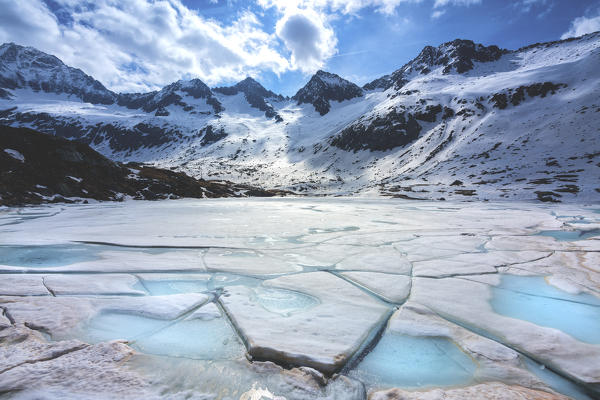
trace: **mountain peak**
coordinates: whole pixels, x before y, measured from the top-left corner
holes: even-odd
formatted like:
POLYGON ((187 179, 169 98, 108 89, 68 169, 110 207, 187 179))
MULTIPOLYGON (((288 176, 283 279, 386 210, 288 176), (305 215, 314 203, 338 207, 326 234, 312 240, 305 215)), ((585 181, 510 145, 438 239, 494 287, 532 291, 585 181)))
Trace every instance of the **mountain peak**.
POLYGON ((300 104, 304 103, 308 104, 312 104, 321 115, 326 115, 329 111, 331 106, 329 101, 334 100, 339 102, 357 97, 361 97, 363 93, 362 89, 353 83, 340 77, 339 75, 321 70, 318 70, 311 78, 308 83, 295 94, 292 98, 300 104))
POLYGON ((474 62, 488 62, 497 61, 501 56, 510 52, 495 45, 487 46, 463 39, 455 39, 455 40, 444 43, 437 47, 429 46, 425 46, 418 56, 391 74, 377 79, 365 85, 364 88, 370 90, 378 88, 387 89, 393 85, 397 90, 405 84, 412 74, 428 74, 437 67, 443 67, 442 74, 448 74, 454 71, 460 74, 467 72, 474 68, 474 62))
POLYGON ((262 86, 259 82, 252 78, 252 77, 249 76, 244 79, 236 84, 237 85, 257 85, 262 87, 262 86))
POLYGON ((216 114, 222 111, 222 106, 214 96, 210 88, 201 79, 195 78, 190 80, 179 80, 166 86, 159 91, 132 97, 133 98, 124 98, 128 95, 122 95, 124 105, 135 108, 141 107, 147 112, 157 111, 157 116, 163 116, 168 115, 167 106, 176 105, 189 110, 194 109, 184 102, 181 93, 196 99, 206 99, 206 103, 211 106, 216 114))
POLYGON ((167 86, 165 89, 172 87, 175 90, 180 90, 195 98, 206 98, 211 97, 212 93, 210 89, 203 81, 198 78, 194 78, 190 80, 180 80, 172 84, 167 86))
POLYGON ((267 89, 261 84, 252 77, 247 77, 241 81, 232 86, 224 87, 217 87, 213 89, 216 92, 221 93, 227 95, 234 95, 241 92, 247 95, 252 93, 265 98, 275 98, 280 99, 283 97, 267 89))
POLYGON ((27 87, 37 91, 60 94, 62 93, 75 96, 86 102, 98 104, 113 104, 118 96, 106 88, 99 82, 79 69, 67 66, 59 58, 31 47, 26 47, 13 43, 5 43, 0 48, 0 88, 11 90, 27 87))
POLYGON ((264 88, 261 84, 251 77, 248 77, 232 86, 226 87, 218 87, 213 89, 213 91, 219 93, 230 96, 235 95, 239 93, 243 93, 250 106, 265 112, 265 116, 269 118, 273 118, 278 122, 284 121, 266 99, 283 100, 282 96, 264 88))

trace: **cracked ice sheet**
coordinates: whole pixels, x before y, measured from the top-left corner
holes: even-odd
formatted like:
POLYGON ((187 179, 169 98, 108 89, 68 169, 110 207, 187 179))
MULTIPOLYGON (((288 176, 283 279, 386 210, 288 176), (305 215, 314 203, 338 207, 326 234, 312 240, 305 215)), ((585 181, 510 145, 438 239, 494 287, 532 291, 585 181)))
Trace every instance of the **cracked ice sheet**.
MULTIPOLYGON (((548 390, 547 386, 538 378, 527 370, 518 353, 501 344, 473 333, 440 317, 425 307, 413 302, 408 302, 393 314, 384 333, 384 337, 406 337, 421 338, 425 340, 417 343, 426 344, 429 338, 432 342, 445 338, 473 361, 474 370, 469 380, 479 382, 500 380, 501 382, 548 390)), ((405 361, 390 359, 390 353, 407 351, 406 357, 413 357, 419 362, 424 362, 431 354, 431 350, 425 346, 421 348, 417 345, 410 349, 394 348, 381 350, 387 353, 379 353, 380 362, 389 361, 390 365, 378 365, 374 367, 393 370, 398 380, 405 374, 414 374, 417 367, 405 361), (403 371, 402 368, 407 368, 411 371, 403 371)), ((355 378, 364 377, 371 388, 382 388, 381 383, 369 381, 369 371, 360 363, 349 375, 355 378)), ((432 371, 428 372, 429 377, 421 376, 420 379, 435 380, 440 368, 449 370, 456 369, 457 365, 453 361, 442 367, 443 359, 439 359, 438 364, 432 371)), ((376 354, 379 348, 375 347, 370 354, 376 354)))
MULTIPOLYGON (((158 357, 136 353, 127 345, 119 341, 89 345, 79 348, 82 343, 77 341, 46 342, 40 334, 25 327, 11 327, 0 332, 0 342, 10 343, 13 348, 4 350, 0 345, 0 354, 9 350, 13 361, 19 361, 26 357, 30 362, 4 373, 0 382, 0 392, 11 392, 11 399, 90 399, 101 400, 117 397, 121 399, 175 399, 212 400, 219 398, 230 398, 231 393, 243 393, 241 398, 249 398, 260 390, 252 390, 259 382, 270 389, 261 391, 286 397, 293 392, 295 400, 337 400, 363 400, 366 396, 361 383, 342 376, 331 379, 323 386, 324 378, 316 371, 305 368, 286 370, 272 363, 221 362, 158 357)), ((0 356, 0 366, 7 358, 0 356)))
POLYGON ((384 321, 389 311, 385 306, 351 284, 327 272, 314 272, 304 274, 290 275, 266 281, 265 286, 301 292, 316 297, 320 303, 309 308, 284 316, 269 311, 254 300, 254 295, 251 289, 240 287, 227 288, 226 292, 220 299, 228 314, 246 340, 249 354, 258 359, 268 359, 291 364, 309 366, 328 373, 338 371, 358 349, 374 327, 384 321))
POLYGON ((600 240, 596 239, 590 239, 574 241, 559 241, 552 237, 546 236, 533 235, 529 236, 501 236, 495 237, 486 244, 486 248, 490 250, 503 250, 520 251, 527 250, 550 251, 600 251, 600 240))
POLYGON ((404 302, 409 295, 411 284, 411 279, 409 276, 401 275, 396 275, 374 272, 345 272, 341 274, 356 283, 372 291, 390 302, 398 304, 404 302))
POLYGON ((36 220, 28 220, 12 226, 10 232, 5 232, 5 244, 44 244, 77 241, 102 242, 124 245, 149 246, 204 246, 242 248, 281 248, 300 247, 302 243, 287 241, 287 237, 324 233, 326 237, 334 237, 336 232, 345 232, 340 227, 351 227, 364 221, 360 216, 348 216, 345 209, 353 207, 351 203, 341 207, 333 202, 326 207, 330 210, 325 213, 319 213, 299 207, 301 203, 309 204, 313 201, 263 200, 238 200, 220 199, 219 201, 209 200, 186 200, 166 202, 133 202, 85 207, 65 207, 60 214, 36 220), (37 229, 53 225, 52 238, 37 229), (27 237, 22 234, 25 230, 31 234, 27 237), (290 207, 291 202, 298 207, 290 207), (23 243, 25 236, 28 243, 23 243), (256 238, 264 238, 262 242, 256 238))
POLYGON ((501 272, 517 275, 552 275, 547 278, 549 283, 567 292, 575 294, 582 292, 586 292, 592 294, 600 295, 600 253, 594 252, 555 252, 550 256, 540 260, 500 268, 501 272))
MULTIPOLYGON (((505 231, 512 227, 536 230, 558 229, 563 224, 546 210, 525 204, 519 204, 510 209, 493 209, 489 207, 461 205, 455 209, 443 210, 424 202, 408 203, 383 199, 366 200, 354 199, 310 199, 253 199, 183 200, 159 202, 130 202, 83 206, 47 206, 48 212, 57 211, 49 216, 23 220, 15 225, 3 226, 2 237, 4 244, 39 244, 66 243, 76 241, 102 242, 138 246, 203 246, 263 249, 286 249, 310 244, 310 236, 319 235, 319 241, 337 238, 352 234, 385 233, 391 225, 397 233, 404 232, 411 235, 420 231, 436 232, 440 235, 449 232, 478 232, 505 231), (380 219, 398 223, 394 225, 371 222, 380 219), (317 206, 324 212, 316 212, 307 206, 317 206), (289 239, 299 236, 299 240, 289 239)), ((16 210, 9 212, 9 216, 18 214, 16 210)))
POLYGON ((539 326, 527 321, 506 317, 494 312, 489 301, 492 296, 490 285, 465 279, 449 278, 438 279, 414 278, 411 299, 426 306, 443 317, 466 325, 476 330, 481 330, 499 338, 502 342, 530 355, 535 359, 582 382, 591 383, 600 383, 600 346, 581 342, 561 331, 552 328, 539 326))
POLYGON ((482 253, 466 253, 432 260, 413 262, 413 275, 423 277, 445 277, 457 275, 497 273, 496 268, 513 264, 524 263, 550 256, 552 253, 548 252, 528 251, 513 252, 505 251, 493 251, 482 253))
POLYGON ((124 297, 73 297, 69 296, 61 297, 28 297, 24 298, 6 297, 0 297, 0 306, 4 307, 18 323, 26 323, 49 334, 54 339, 77 337, 83 328, 82 324, 102 312, 116 312, 137 315, 156 319, 173 320, 196 308, 210 301, 212 296, 196 293, 160 296, 124 297))
POLYGON ((9 274, 8 274, 2 274, 0 277, 0 295, 13 296, 40 296, 51 295, 43 284, 42 275, 9 274))
MULTIPOLYGON (((98 247, 98 252, 93 254, 94 260, 71 263, 60 266, 53 266, 40 268, 23 266, 0 265, 0 271, 50 272, 116 272, 171 271, 206 271, 201 258, 206 251, 191 249, 165 249, 161 251, 154 249, 150 252, 142 249, 128 248, 117 249, 114 251, 106 250, 107 246, 98 247)), ((40 257, 43 257, 43 248, 40 248, 40 257)), ((75 249, 79 244, 71 244, 75 249)))
POLYGON ((378 272, 394 274, 410 275, 412 266, 408 259, 393 247, 367 248, 358 254, 346 258, 336 265, 336 269, 343 270, 352 270, 378 272))
MULTIPOLYGON (((122 366, 135 352, 122 342, 113 342, 90 345, 77 341, 46 342, 39 333, 23 327, 5 329, 1 333, 4 344, 10 342, 11 346, 1 346, 0 348, 8 347, 12 354, 6 354, 13 364, 12 368, 2 373, 0 381, 0 393, 11 393, 11 398, 24 399, 40 398, 49 399, 79 399, 132 398, 159 399, 158 393, 153 393, 148 382, 139 375, 122 366)), ((7 358, 1 357, 3 361, 7 358)))
POLYGON ((271 275, 302 271, 302 266, 288 260, 275 258, 264 253, 250 250, 210 249, 204 256, 204 260, 207 270, 212 271, 219 271, 233 273, 255 275, 271 275))
POLYGON ((448 257, 465 253, 480 252, 484 250, 484 246, 489 239, 484 231, 476 235, 472 234, 466 235, 457 235, 453 234, 442 236, 437 232, 428 235, 432 232, 422 232, 419 237, 409 241, 403 242, 395 243, 394 247, 401 253, 406 255, 407 259, 412 262, 421 261, 444 257, 448 257))
POLYGON ((44 276, 43 281, 46 287, 56 295, 135 295, 142 296, 147 293, 141 290, 135 289, 134 286, 139 285, 139 281, 134 275, 120 274, 64 274, 60 275, 48 275, 44 276))

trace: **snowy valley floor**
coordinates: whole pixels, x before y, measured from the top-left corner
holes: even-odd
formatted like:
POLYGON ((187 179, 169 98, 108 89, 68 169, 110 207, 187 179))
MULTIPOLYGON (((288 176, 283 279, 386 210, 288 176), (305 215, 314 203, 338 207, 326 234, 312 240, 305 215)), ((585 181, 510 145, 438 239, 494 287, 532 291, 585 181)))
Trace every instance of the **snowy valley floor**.
POLYGON ((573 204, 420 202, 384 199, 276 199, 169 200, 0 209, 0 397, 20 399, 45 398, 145 398, 258 400, 265 399, 591 399, 600 397, 600 207, 573 204))

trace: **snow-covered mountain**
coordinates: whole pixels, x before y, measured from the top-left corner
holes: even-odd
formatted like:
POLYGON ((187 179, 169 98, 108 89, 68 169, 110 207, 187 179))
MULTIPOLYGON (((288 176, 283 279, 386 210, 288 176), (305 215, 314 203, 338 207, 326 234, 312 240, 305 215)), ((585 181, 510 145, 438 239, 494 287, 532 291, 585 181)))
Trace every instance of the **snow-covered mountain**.
POLYGON ((331 101, 335 101, 340 102, 363 96, 363 92, 361 88, 354 84, 342 78, 338 75, 319 70, 304 87, 299 90, 292 98, 300 104, 312 104, 316 110, 322 115, 327 114, 331 108, 331 101))
POLYGON ((235 85, 228 87, 218 87, 213 89, 214 92, 223 94, 224 95, 233 96, 239 93, 243 93, 246 100, 250 106, 258 109, 264 112, 267 118, 273 118, 278 122, 282 122, 283 120, 278 114, 271 102, 284 100, 283 96, 277 94, 264 88, 262 85, 252 78, 248 77, 235 85))
POLYGON ((100 104, 113 104, 117 96, 106 88, 98 81, 87 75, 81 70, 69 67, 56 57, 42 52, 30 47, 24 47, 9 43, 0 45, 0 88, 4 89, 0 94, 4 98, 11 98, 8 90, 21 89, 27 89, 37 92, 42 91, 48 93, 64 94, 71 95, 85 102, 100 104))
POLYGON ((435 47, 426 47, 413 61, 361 88, 335 74, 319 71, 290 100, 271 92, 250 77, 231 87, 210 88, 197 79, 175 82, 159 91, 142 94, 116 94, 92 78, 35 49, 9 44, 0 46, 0 123, 26 127, 86 142, 105 155, 119 161, 141 161, 182 171, 197 177, 211 177, 307 193, 385 195, 415 198, 506 199, 537 199, 549 201, 599 200, 600 192, 600 32, 578 38, 549 43, 537 44, 514 51, 457 40, 435 47))

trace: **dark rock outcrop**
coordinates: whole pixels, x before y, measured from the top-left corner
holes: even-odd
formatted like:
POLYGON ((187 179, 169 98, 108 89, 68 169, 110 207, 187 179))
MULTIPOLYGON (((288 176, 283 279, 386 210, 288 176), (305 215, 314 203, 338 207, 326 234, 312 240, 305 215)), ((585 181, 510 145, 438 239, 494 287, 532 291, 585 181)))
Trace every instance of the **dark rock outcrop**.
POLYGON ((77 140, 90 145, 98 145, 106 141, 112 150, 118 152, 134 151, 144 147, 155 147, 182 139, 184 135, 177 128, 167 124, 158 126, 147 122, 141 122, 132 127, 125 126, 112 123, 98 123, 94 125, 83 124, 78 118, 56 117, 46 113, 21 113, 14 109, 0 111, 0 124, 11 125, 26 125, 34 128, 38 131, 60 137, 77 140))
POLYGON ((353 83, 342 78, 338 75, 319 70, 304 87, 299 90, 292 98, 300 104, 312 104, 317 112, 323 115, 328 113, 331 106, 329 101, 337 101, 339 102, 350 99, 363 96, 363 90, 353 83))
POLYGON ((349 150, 356 151, 361 150, 384 151, 392 149, 396 147, 403 146, 416 140, 422 128, 413 115, 405 111, 401 112, 395 110, 384 116, 378 116, 371 120, 366 121, 360 120, 343 130, 331 139, 330 144, 344 150, 349 150))
POLYGON ((214 143, 226 137, 227 135, 222 127, 218 129, 213 127, 212 125, 209 125, 200 130, 199 134, 203 136, 200 142, 202 146, 206 146, 214 143))
POLYGON ((72 198, 104 200, 121 200, 127 196, 137 199, 145 199, 149 200, 184 197, 229 197, 246 195, 261 196, 272 196, 286 193, 278 191, 268 191, 246 185, 198 180, 181 173, 152 167, 137 163, 122 164, 114 162, 96 152, 84 143, 62 139, 25 128, 15 128, 0 126, 0 205, 10 206, 51 202, 73 202, 72 198))
POLYGON ((494 94, 490 96, 490 101, 493 105, 493 107, 500 109, 506 109, 509 103, 516 107, 526 99, 526 95, 531 98, 538 96, 544 98, 549 94, 554 95, 559 90, 568 86, 562 83, 556 84, 549 82, 544 82, 542 83, 537 83, 527 86, 521 86, 517 88, 513 88, 507 89, 503 92, 494 94))
POLYGON ((442 105, 426 105, 425 109, 421 109, 417 111, 414 115, 416 119, 427 122, 435 122, 438 114, 442 112, 442 105))

